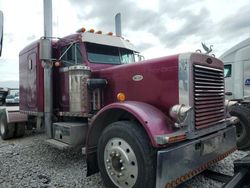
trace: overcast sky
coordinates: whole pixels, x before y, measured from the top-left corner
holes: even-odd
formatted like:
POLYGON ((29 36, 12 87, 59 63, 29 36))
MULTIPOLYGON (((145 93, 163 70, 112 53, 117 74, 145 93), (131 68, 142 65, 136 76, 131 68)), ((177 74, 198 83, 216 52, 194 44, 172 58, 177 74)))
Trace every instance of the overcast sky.
MULTIPOLYGON (((88 29, 93 28, 105 32, 114 31, 114 17, 117 12, 121 12, 122 16, 122 34, 128 39, 138 48, 147 59, 162 56, 191 51, 201 48, 201 41, 206 43, 208 46, 213 45, 213 53, 218 57, 226 50, 241 41, 249 37, 250 33, 250 0, 187 0, 117 0, 52 0, 53 4, 53 36, 60 37, 73 33, 78 29, 83 26, 88 29)), ((5 82, 9 83, 18 81, 18 52, 25 46, 43 35, 43 0, 0 0, 0 8, 4 13, 4 36, 2 57, 0 59, 0 88, 5 82)))

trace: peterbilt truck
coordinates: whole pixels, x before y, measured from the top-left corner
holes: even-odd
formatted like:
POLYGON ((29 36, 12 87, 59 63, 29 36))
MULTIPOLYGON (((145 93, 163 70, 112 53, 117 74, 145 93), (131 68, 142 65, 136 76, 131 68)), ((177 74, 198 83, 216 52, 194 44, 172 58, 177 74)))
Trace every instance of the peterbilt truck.
POLYGON ((220 59, 224 62, 224 69, 226 98, 232 101, 238 101, 238 105, 233 106, 230 113, 235 116, 239 118, 240 121, 236 127, 237 133, 237 142, 238 148, 243 149, 248 149, 250 146, 250 137, 249 139, 250 133, 250 53, 249 55, 250 49, 250 38, 245 40, 234 46, 221 55, 220 59))
MULTIPOLYGON (((118 36, 96 32, 92 29, 87 31, 83 28, 76 33, 52 42, 51 50, 52 54, 51 63, 53 85, 52 89, 53 99, 52 124, 47 142, 56 147, 64 149, 81 146, 86 154, 88 176, 99 171, 107 187, 174 187, 196 175, 215 163, 224 158, 236 149, 235 129, 232 118, 226 118, 229 109, 230 103, 225 104, 224 91, 223 62, 211 56, 198 53, 186 53, 142 61, 134 62, 138 52, 130 42, 118 36)), ((42 61, 43 48, 48 44, 41 39, 25 47, 19 54, 20 84, 20 115, 22 115, 22 122, 35 122, 32 126, 43 127, 45 111, 44 100, 44 77, 43 70, 45 65, 42 61)), ((24 128, 23 123, 9 123, 9 115, 5 110, 1 110, 1 137, 5 139, 13 137, 24 128)))

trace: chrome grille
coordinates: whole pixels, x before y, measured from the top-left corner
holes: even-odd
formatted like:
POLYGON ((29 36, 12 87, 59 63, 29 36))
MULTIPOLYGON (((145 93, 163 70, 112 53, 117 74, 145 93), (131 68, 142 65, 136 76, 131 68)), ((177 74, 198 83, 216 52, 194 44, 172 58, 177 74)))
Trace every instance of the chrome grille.
POLYGON ((223 70, 218 69, 199 65, 194 65, 193 69, 194 73, 194 103, 195 109, 194 107, 195 117, 195 125, 197 129, 202 128, 213 125, 224 121, 224 83, 223 70))

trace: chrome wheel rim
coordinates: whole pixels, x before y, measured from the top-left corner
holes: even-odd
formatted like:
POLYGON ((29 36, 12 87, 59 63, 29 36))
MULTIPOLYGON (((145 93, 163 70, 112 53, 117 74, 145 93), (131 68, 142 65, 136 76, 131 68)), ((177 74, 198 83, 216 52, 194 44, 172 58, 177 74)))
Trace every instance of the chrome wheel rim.
POLYGON ((105 168, 109 177, 112 181, 117 187, 133 187, 135 184, 138 177, 138 165, 136 157, 134 152, 130 145, 124 140, 120 138, 111 138, 113 139, 109 140, 105 147, 104 152, 104 158, 105 168))

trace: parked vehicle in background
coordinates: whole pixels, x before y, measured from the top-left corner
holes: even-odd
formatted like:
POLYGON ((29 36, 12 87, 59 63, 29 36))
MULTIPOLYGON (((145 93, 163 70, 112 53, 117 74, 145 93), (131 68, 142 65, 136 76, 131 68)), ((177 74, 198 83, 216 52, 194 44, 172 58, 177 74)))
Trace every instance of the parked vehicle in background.
POLYGON ((15 103, 18 104, 19 104, 19 96, 16 96, 15 94, 14 99, 15 103))
POLYGON ((5 100, 6 105, 11 105, 15 104, 15 96, 13 95, 7 95, 6 99, 5 100))
POLYGON ((0 105, 1 105, 5 104, 5 100, 7 95, 8 95, 8 89, 6 88, 0 88, 0 105))
POLYGON ((236 127, 237 133, 237 144, 239 149, 245 149, 250 147, 250 37, 236 45, 231 48, 223 54, 222 54, 220 58, 224 64, 225 89, 226 98, 234 101, 238 101, 239 105, 234 106, 232 109, 231 114, 238 117, 240 121, 236 127))

